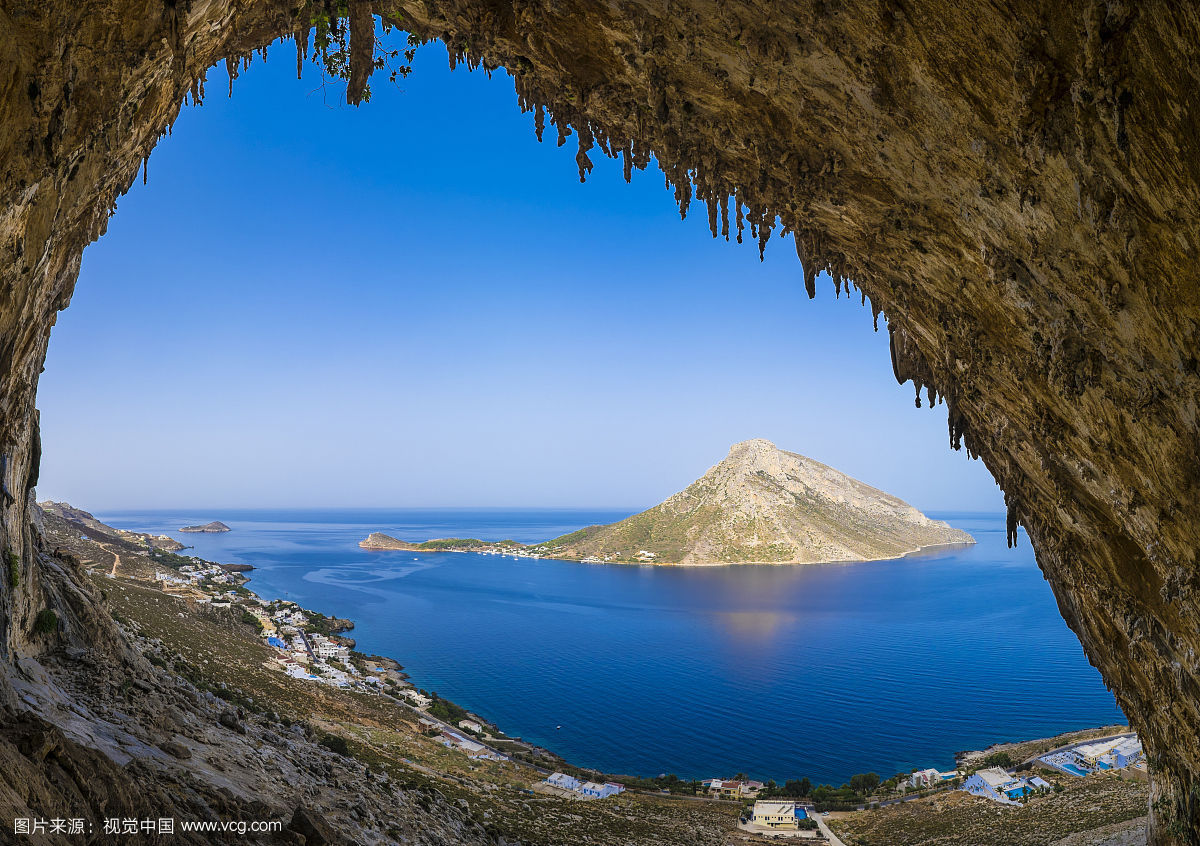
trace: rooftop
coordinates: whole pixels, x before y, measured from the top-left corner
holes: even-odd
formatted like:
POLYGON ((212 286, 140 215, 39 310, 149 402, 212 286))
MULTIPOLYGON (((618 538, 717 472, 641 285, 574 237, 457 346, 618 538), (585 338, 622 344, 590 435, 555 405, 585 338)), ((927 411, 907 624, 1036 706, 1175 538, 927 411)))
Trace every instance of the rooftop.
POLYGON ((787 801, 764 801, 760 800, 755 802, 754 809, 754 814, 759 815, 782 815, 793 814, 795 811, 795 802, 787 801))
POLYGON ((994 789, 999 789, 1011 783, 1015 780, 1013 776, 1003 769, 999 767, 993 767, 987 769, 981 770, 977 773, 988 785, 994 789))

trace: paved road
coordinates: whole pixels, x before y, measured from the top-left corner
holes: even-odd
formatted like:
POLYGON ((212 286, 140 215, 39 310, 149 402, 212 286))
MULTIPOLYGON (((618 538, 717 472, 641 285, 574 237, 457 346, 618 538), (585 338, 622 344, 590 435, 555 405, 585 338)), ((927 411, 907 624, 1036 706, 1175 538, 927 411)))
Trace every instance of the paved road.
POLYGON ((822 815, 814 813, 813 818, 817 823, 819 829, 829 842, 830 846, 845 846, 844 842, 842 841, 831 831, 822 815))

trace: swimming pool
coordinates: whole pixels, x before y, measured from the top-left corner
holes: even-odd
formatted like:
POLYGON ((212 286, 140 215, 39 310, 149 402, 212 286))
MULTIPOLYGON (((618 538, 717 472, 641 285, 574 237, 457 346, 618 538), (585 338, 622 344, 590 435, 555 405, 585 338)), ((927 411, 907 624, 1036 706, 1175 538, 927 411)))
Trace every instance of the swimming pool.
POLYGON ((1089 773, 1081 769, 1075 765, 1070 763, 1058 763, 1056 766, 1065 771, 1080 777, 1084 777, 1089 773))

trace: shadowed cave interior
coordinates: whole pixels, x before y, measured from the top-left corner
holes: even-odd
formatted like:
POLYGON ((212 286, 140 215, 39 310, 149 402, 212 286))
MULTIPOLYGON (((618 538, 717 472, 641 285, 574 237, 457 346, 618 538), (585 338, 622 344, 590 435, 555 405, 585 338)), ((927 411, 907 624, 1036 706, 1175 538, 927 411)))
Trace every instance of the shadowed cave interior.
MULTIPOLYGON (((821 269, 888 314, 894 376, 947 406, 950 445, 980 457, 1006 493, 1011 534, 1024 525, 1063 614, 1146 743, 1152 774, 1151 843, 1200 843, 1200 593, 1197 438, 1200 210, 1200 15, 1190 3, 959 4, 864 2, 773 3, 628 2, 601 7, 565 1, 304 4, 98 0, 84 4, 12 2, 0 10, 5 208, 0 217, 0 433, 3 443, 0 531, 8 576, 1 598, 7 710, 18 714, 29 686, 55 687, 38 666, 69 649, 100 653, 112 672, 154 673, 115 628, 75 566, 45 546, 30 509, 40 457, 35 391, 55 313, 69 303, 83 248, 103 233, 109 214, 185 101, 203 98, 208 68, 224 63, 232 78, 253 53, 282 38, 294 39, 301 63, 315 22, 339 20, 322 61, 355 102, 364 95, 373 66, 403 57, 375 57, 378 22, 412 33, 412 44, 442 39, 456 61, 513 73, 520 108, 534 110, 538 126, 577 146, 580 179, 596 154, 621 157, 627 170, 658 160, 682 210, 697 204, 716 234, 747 236, 762 249, 773 232, 792 233, 810 294, 821 269), (62 621, 53 637, 33 633, 32 622, 47 607, 62 621)), ((10 791, 73 792, 95 805, 244 802, 197 787, 173 791, 69 738, 38 716, 24 713, 4 729, 10 791)), ((472 821, 448 811, 437 825, 459 825, 462 838, 472 821)), ((433 814, 413 798, 412 814, 433 814)))

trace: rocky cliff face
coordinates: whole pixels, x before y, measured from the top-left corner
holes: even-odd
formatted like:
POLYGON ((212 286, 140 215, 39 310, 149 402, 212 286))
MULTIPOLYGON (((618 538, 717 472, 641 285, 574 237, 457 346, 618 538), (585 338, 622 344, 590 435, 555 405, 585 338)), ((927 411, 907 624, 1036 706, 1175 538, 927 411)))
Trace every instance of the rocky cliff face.
MULTIPOLYGON (((1007 493, 1012 529, 1025 524, 1065 617, 1146 741, 1153 769, 1152 840, 1161 843, 1200 843, 1200 438, 1200 284, 1200 13, 1192 3, 1107 0, 997 4, 965 0, 951 11, 935 0, 774 0, 770 3, 637 0, 600 4, 575 0, 403 0, 378 4, 350 0, 351 99, 361 91, 372 58, 372 10, 422 38, 442 38, 467 65, 512 70, 521 106, 576 140, 581 179, 596 154, 622 156, 629 171, 657 157, 685 213, 695 199, 716 234, 767 243, 772 234, 791 232, 810 293, 822 268, 888 313, 894 375, 947 406, 950 444, 982 459, 1007 493)), ((45 649, 27 633, 44 605, 62 606, 66 637, 93 637, 87 601, 72 604, 71 577, 36 540, 28 508, 40 458, 34 392, 55 312, 68 304, 83 247, 104 232, 107 217, 184 101, 202 98, 207 69, 220 62, 235 76, 256 48, 307 29, 318 4, 254 0, 8 0, 0 8, 0 527, 8 576, 0 600, 5 658, 45 649)))
POLYGON ((559 555, 691 565, 746 563, 810 564, 895 558, 930 545, 974 543, 969 534, 930 519, 909 504, 802 455, 781 450, 767 440, 755 439, 733 445, 727 457, 694 483, 657 506, 613 524, 588 528, 543 545, 547 548, 561 547, 559 555))

